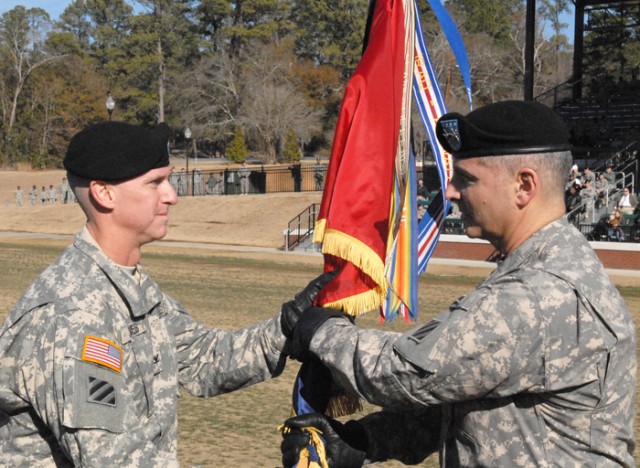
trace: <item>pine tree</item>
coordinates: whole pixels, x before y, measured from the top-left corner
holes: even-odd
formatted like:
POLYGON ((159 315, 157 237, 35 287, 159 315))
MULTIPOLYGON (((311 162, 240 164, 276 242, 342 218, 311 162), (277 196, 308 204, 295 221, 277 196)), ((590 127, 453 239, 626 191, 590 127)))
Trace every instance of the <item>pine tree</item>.
POLYGON ((290 129, 285 136, 283 152, 283 156, 286 162, 291 162, 300 160, 300 151, 296 134, 294 130, 290 129))
POLYGON ((239 163, 245 161, 248 155, 248 151, 246 145, 243 128, 237 125, 234 132, 234 136, 228 147, 227 146, 226 156, 228 160, 239 163))
POLYGON ((363 0, 353 0, 346 2, 342 0, 298 0, 292 3, 292 20, 294 24, 295 52, 299 58, 307 59, 319 65, 330 65, 341 71, 343 79, 348 79, 358 63, 362 53, 362 47, 369 1, 363 0))

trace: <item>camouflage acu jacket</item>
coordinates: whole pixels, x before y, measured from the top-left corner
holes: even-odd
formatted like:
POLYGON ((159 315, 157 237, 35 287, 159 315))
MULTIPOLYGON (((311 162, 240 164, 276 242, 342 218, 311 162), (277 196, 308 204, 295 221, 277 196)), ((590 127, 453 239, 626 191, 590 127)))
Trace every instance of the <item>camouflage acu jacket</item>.
POLYGON ((438 318, 403 335, 376 330, 359 329, 346 321, 328 320, 316 333, 310 349, 330 367, 339 382, 385 410, 362 419, 371 442, 370 460, 398 459, 413 464, 439 450, 442 466, 574 466, 633 466, 634 435, 633 430, 636 377, 636 347, 634 326, 625 304, 587 241, 562 218, 537 232, 499 264, 496 270, 469 295, 457 300, 438 318))
POLYGON ((279 374, 285 364, 281 351, 285 340, 281 333, 279 317, 233 332, 205 328, 193 320, 174 299, 164 294, 140 267, 139 281, 124 269, 112 263, 95 247, 79 237, 25 292, 0 330, 0 466, 176 466, 177 400, 179 386, 197 396, 207 397, 235 390, 279 374))

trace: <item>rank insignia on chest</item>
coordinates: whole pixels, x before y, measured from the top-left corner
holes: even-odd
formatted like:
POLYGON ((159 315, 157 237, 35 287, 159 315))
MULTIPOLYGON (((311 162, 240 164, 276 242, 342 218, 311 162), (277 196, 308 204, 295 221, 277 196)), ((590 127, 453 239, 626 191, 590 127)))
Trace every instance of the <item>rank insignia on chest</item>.
POLYGON ((91 336, 86 336, 82 353, 82 360, 95 363, 109 368, 119 373, 121 372, 121 360, 122 352, 121 348, 114 343, 104 339, 91 336))

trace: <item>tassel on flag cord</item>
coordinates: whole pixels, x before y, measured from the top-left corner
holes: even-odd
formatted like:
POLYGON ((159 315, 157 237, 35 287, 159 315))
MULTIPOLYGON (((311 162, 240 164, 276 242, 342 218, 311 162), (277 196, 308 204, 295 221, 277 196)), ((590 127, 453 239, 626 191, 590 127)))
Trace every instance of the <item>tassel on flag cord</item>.
MULTIPOLYGON (((339 271, 338 275, 318 293, 316 304, 343 310, 355 316, 380 307, 382 318, 391 319, 398 313, 406 319, 417 315, 417 277, 423 271, 434 248, 449 205, 443 196, 452 172, 452 159, 439 145, 435 136, 435 122, 446 110, 433 68, 426 49, 416 5, 413 0, 372 0, 363 57, 346 87, 336 128, 322 201, 314 233, 314 242, 322 243, 326 271, 339 271), (410 149, 411 82, 414 94, 433 151, 442 187, 419 224, 417 218, 415 161, 410 149)), ((317 361, 308 361, 302 365, 297 377, 293 395, 294 415, 315 412, 324 413, 334 417, 354 413, 353 398, 342 399, 349 407, 329 409, 335 400, 330 373, 317 361)), ((429 0, 458 60, 470 100, 471 90, 466 52, 455 26, 438 0, 429 0)), ((306 428, 312 442, 301 455, 297 468, 327 467, 322 438, 313 428, 306 428)))

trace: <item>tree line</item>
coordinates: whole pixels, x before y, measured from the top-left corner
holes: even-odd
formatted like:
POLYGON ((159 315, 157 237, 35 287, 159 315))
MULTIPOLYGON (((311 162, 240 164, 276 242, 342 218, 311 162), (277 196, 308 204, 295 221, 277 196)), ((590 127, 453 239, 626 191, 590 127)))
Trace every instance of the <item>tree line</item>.
MULTIPOLYGON (((164 120, 175 130, 174 145, 187 147, 183 130, 189 126, 201 152, 224 154, 236 135, 251 152, 270 162, 299 157, 301 151, 328 153, 344 87, 360 58, 369 2, 362 0, 73 0, 55 22, 43 9, 18 6, 0 16, 0 164, 5 167, 28 162, 33 168, 60 167, 70 137, 88 124, 110 118, 150 126, 164 120), (105 100, 110 93, 116 105, 108 116, 105 100), (285 150, 285 142, 298 142, 300 152, 285 150)), ((524 42, 525 0, 447 0, 446 5, 465 41, 471 66, 475 105, 510 98, 521 99, 524 70, 524 42)), ((541 93, 569 79, 571 50, 561 18, 570 0, 539 0, 535 55, 535 93, 541 93)), ((445 39, 426 2, 419 2, 427 42, 450 110, 465 110, 465 91, 445 39)))

